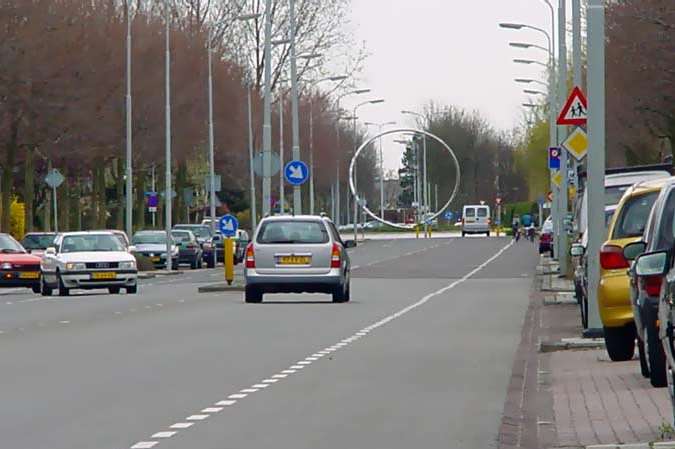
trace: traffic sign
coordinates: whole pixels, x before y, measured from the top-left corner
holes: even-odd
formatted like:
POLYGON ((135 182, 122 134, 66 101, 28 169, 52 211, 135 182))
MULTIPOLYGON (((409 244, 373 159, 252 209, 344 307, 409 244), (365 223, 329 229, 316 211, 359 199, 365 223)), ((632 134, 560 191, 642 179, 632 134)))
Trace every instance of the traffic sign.
POLYGON ((227 214, 220 218, 219 223, 219 229, 222 234, 226 237, 232 237, 236 236, 236 233, 238 229, 239 224, 237 219, 233 215, 227 214))
POLYGON ((452 221, 454 217, 454 216, 453 212, 449 211, 448 211, 444 213, 444 218, 448 221, 452 221))
POLYGON ((586 156, 588 149, 589 144, 588 137, 587 133, 581 127, 577 127, 567 138, 562 144, 563 147, 578 160, 582 160, 586 156))
POLYGON ((267 174, 263 163, 263 152, 259 152, 254 158, 253 162, 253 166, 255 174, 261 177, 270 177, 275 175, 280 172, 281 166, 281 161, 278 153, 272 152, 270 153, 271 161, 271 171, 267 174))
POLYGON ((45 181, 48 186, 52 188, 58 188, 65 180, 64 176, 57 170, 59 169, 53 168, 48 174, 45 178, 45 181))
POLYGON ((560 187, 562 183, 562 175, 559 169, 551 172, 552 174, 551 178, 553 183, 558 187, 560 187))
POLYGON ((587 124, 587 111, 588 105, 587 100, 582 90, 577 86, 575 86, 567 100, 557 119, 557 125, 576 125, 578 126, 587 124))
POLYGON ((549 149, 548 166, 550 170, 559 170, 560 168, 560 148, 556 147, 550 147, 549 149))
MULTIPOLYGON (((214 175, 214 182, 215 192, 220 192, 222 187, 221 175, 214 175)), ((206 175, 204 180, 206 192, 210 193, 211 189, 211 179, 210 175, 206 175)))
POLYGON ((309 178, 309 167, 302 161, 295 160, 287 163, 284 169, 285 178, 287 182, 295 186, 299 186, 306 182, 309 178))

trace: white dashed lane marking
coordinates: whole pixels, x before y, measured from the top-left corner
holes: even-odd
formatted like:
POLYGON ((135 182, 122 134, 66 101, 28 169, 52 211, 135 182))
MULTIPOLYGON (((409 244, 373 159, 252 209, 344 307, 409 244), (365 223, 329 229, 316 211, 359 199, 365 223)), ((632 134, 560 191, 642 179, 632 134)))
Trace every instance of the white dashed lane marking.
MULTIPOLYGON (((189 428, 197 421, 202 421, 214 414, 221 413, 224 407, 235 406, 238 400, 248 397, 250 393, 257 392, 261 389, 276 383, 280 380, 287 378, 289 374, 294 374, 316 361, 321 357, 341 349, 368 335, 372 331, 404 315, 425 304, 433 298, 443 294, 472 277, 501 255, 513 245, 512 241, 480 265, 474 268, 461 278, 442 288, 425 296, 416 302, 356 332, 351 336, 333 345, 311 355, 293 365, 288 369, 282 370, 279 374, 275 374, 259 383, 239 391, 239 393, 231 394, 226 399, 217 401, 214 405, 201 410, 199 414, 188 416, 185 422, 177 423, 170 426, 171 429, 177 429, 177 431, 169 432, 162 431, 153 434, 151 438, 161 439, 170 437, 177 434, 179 430, 189 428), (171 436, 157 436, 160 435, 168 435, 171 432, 171 436)), ((132 446, 131 449, 153 448, 160 441, 141 441, 132 446)))

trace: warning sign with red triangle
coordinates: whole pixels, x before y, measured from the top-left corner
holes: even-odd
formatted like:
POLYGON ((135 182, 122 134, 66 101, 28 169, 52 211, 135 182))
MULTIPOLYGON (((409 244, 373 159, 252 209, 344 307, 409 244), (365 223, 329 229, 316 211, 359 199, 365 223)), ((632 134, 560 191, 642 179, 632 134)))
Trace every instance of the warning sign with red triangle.
POLYGON ((577 86, 575 86, 560 113, 557 119, 557 125, 564 125, 577 126, 586 125, 587 121, 587 106, 588 108, 587 100, 581 89, 577 86))

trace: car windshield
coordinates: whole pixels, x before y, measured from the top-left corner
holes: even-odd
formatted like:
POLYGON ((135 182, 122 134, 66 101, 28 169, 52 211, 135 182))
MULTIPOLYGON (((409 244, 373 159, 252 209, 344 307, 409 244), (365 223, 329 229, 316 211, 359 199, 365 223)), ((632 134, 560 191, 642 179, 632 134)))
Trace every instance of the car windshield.
POLYGON ((202 238, 206 239, 211 237, 211 231, 209 226, 184 226, 178 225, 173 228, 175 229, 179 229, 192 231, 193 234, 198 238, 202 238))
POLYGON ((177 243, 187 242, 191 240, 190 233, 188 232, 172 232, 171 234, 174 241, 179 242, 177 243))
POLYGON ((634 197, 627 201, 622 208, 613 231, 613 238, 616 239, 642 236, 650 213, 653 205, 658 195, 658 192, 653 192, 643 195, 634 197))
POLYGON ((75 235, 65 236, 61 243, 61 253, 86 252, 97 252, 120 251, 124 251, 124 248, 117 237, 113 235, 103 234, 94 234, 90 235, 75 235))
POLYGON ((40 249, 45 249, 53 245, 55 234, 27 234, 21 242, 24 248, 31 250, 40 249))
POLYGON ((324 224, 320 221, 282 220, 265 221, 261 226, 257 240, 258 243, 269 244, 318 244, 329 242, 328 232, 324 224))
POLYGON ((611 186, 605 188, 605 206, 617 205, 620 201, 626 191, 631 185, 622 185, 620 186, 611 186))
POLYGON ((0 253, 25 253, 24 249, 15 239, 8 235, 0 235, 0 253))
POLYGON ((138 234, 134 235, 132 240, 134 245, 153 244, 166 244, 166 234, 162 232, 158 232, 154 233, 148 233, 138 234))

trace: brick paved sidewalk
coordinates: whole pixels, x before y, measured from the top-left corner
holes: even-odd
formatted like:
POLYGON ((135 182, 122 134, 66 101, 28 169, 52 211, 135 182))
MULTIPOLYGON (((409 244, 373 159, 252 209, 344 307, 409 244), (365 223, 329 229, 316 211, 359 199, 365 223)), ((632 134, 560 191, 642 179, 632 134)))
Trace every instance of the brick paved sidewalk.
POLYGON ((581 337, 579 306, 566 298, 562 301, 551 301, 551 292, 542 292, 541 288, 550 288, 554 282, 557 288, 563 289, 563 283, 539 275, 522 333, 523 338, 514 362, 511 384, 507 396, 499 439, 499 447, 503 449, 520 448, 536 449, 553 448, 584 448, 595 445, 611 445, 604 447, 614 448, 616 444, 647 443, 662 440, 661 427, 673 423, 673 415, 667 390, 654 388, 641 376, 637 359, 626 362, 611 362, 603 349, 565 350, 540 353, 539 348, 543 342, 557 342, 564 338, 581 337))

